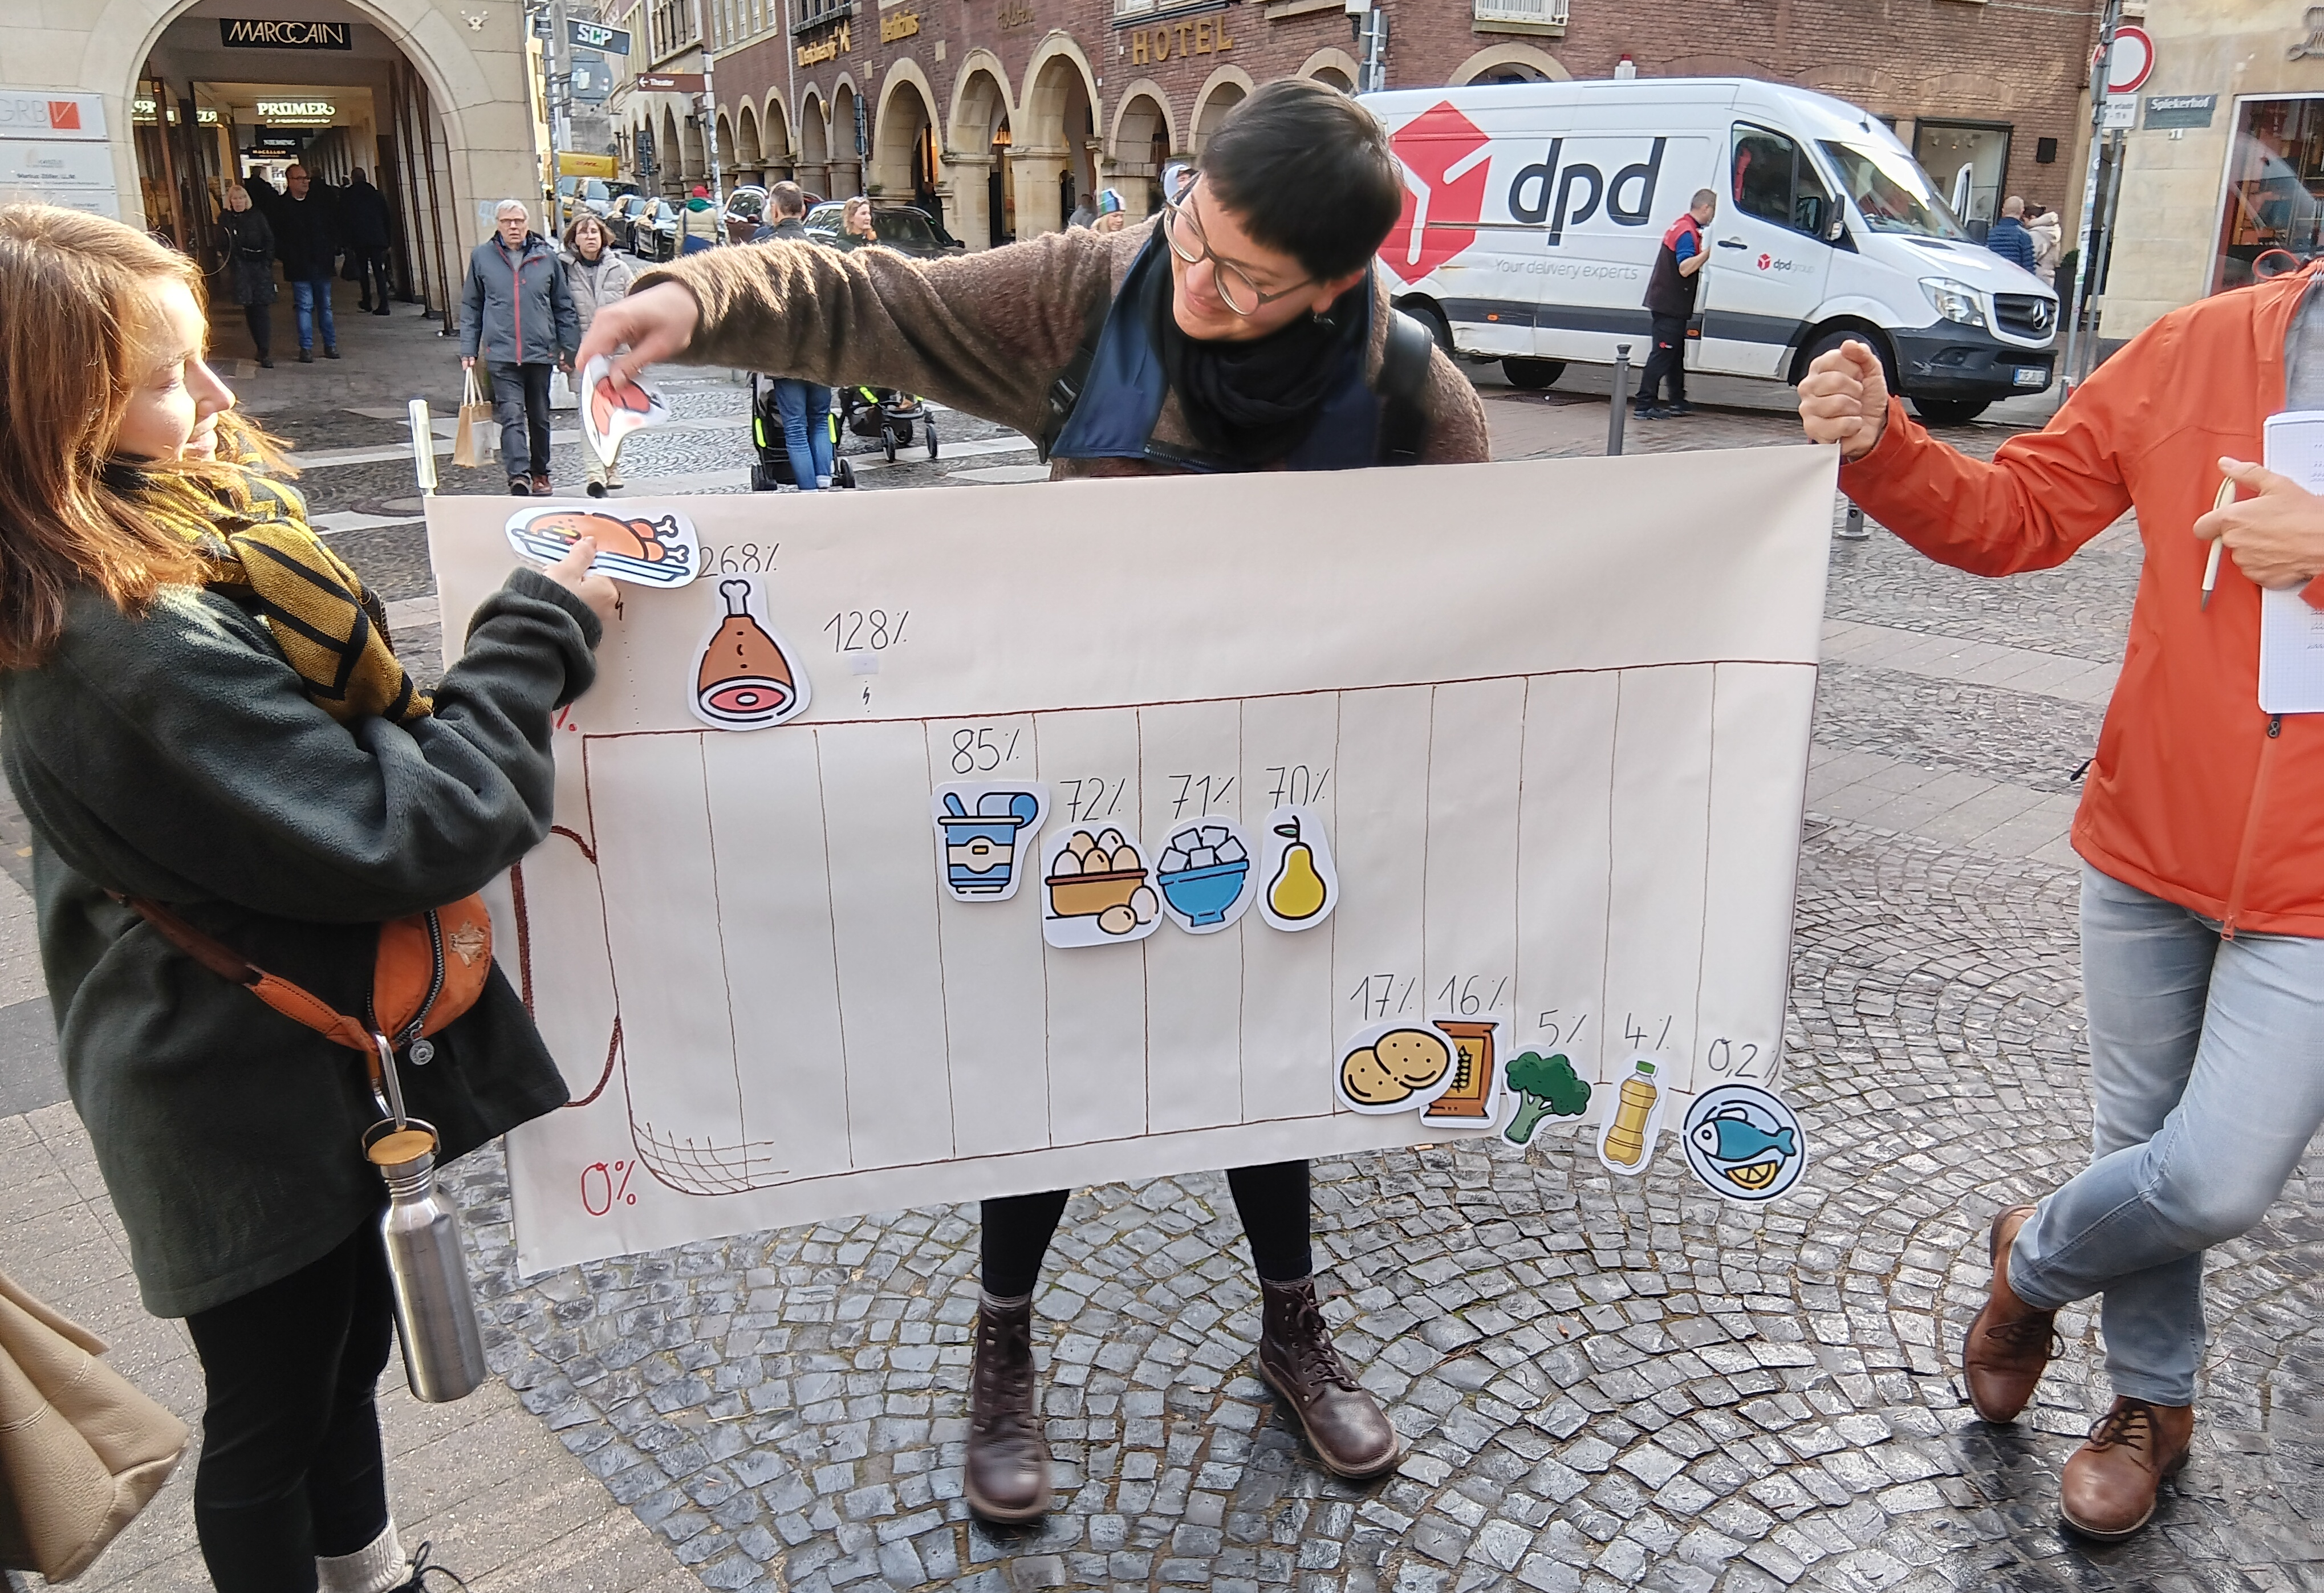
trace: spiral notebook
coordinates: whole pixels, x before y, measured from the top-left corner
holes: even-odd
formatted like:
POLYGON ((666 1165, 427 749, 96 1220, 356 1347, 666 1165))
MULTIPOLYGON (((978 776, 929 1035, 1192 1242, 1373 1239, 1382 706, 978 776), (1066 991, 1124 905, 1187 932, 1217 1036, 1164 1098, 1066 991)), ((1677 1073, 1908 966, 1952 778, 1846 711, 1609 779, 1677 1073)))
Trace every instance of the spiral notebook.
MULTIPOLYGON (((2268 714, 2324 713, 2324 613, 2305 602, 2300 587, 2263 590, 2258 681, 2259 706, 2268 714)), ((2311 493, 2324 494, 2324 410, 2289 411, 2271 417, 2264 423, 2264 465, 2272 471, 2287 476, 2311 493)))

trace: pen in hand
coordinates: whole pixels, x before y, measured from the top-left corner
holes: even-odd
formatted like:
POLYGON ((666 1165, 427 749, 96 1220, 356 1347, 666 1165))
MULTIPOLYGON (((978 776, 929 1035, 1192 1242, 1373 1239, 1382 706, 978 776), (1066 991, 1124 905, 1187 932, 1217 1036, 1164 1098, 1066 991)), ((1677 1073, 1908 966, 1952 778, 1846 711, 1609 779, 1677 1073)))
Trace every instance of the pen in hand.
MULTIPOLYGON (((2208 557, 2201 585, 2200 609, 2206 610, 2217 584, 2224 544, 2223 538, 2212 542, 2208 557)), ((2236 501, 2236 488, 2233 480, 2223 480, 2216 495, 2212 511, 2216 513, 2230 506, 2236 501)))

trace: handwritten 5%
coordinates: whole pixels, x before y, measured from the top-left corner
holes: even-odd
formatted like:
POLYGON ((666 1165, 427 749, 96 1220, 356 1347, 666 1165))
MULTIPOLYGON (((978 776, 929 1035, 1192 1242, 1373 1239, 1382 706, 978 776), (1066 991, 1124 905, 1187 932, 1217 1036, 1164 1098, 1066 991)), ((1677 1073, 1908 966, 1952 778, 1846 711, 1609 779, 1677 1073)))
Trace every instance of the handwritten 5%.
POLYGON ((638 1197, 628 1189, 635 1164, 626 1160, 593 1163, 584 1169, 580 1177, 581 1200, 586 1212, 593 1216, 607 1215, 616 1204, 635 1205, 638 1197))

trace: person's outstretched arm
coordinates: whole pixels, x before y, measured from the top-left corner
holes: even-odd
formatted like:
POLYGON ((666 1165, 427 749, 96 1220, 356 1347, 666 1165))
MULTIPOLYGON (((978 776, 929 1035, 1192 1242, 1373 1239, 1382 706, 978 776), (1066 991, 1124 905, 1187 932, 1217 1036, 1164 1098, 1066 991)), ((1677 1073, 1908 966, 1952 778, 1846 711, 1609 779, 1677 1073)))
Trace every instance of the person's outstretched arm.
POLYGON ((580 363, 628 347, 614 365, 616 382, 657 361, 721 364, 836 386, 858 383, 900 389, 1037 436, 1045 418, 1048 387, 1082 341, 1088 306, 1112 292, 1116 262, 1143 242, 1143 234, 1102 236, 1082 229, 983 253, 922 262, 881 247, 837 252, 816 244, 788 241, 703 253, 643 274, 631 295, 599 310, 583 340, 580 363))
POLYGON ((1851 342, 1813 362, 1799 388, 1803 427, 1811 440, 1841 446, 1840 489, 1877 520, 1932 558, 1971 573, 1994 576, 2057 566, 2119 517, 2131 502, 2116 457, 2114 437, 2120 405, 2137 401, 2122 373, 2102 365, 2042 432, 2011 437, 1987 464, 1932 437, 1887 391, 1882 366, 1864 344, 1851 342))

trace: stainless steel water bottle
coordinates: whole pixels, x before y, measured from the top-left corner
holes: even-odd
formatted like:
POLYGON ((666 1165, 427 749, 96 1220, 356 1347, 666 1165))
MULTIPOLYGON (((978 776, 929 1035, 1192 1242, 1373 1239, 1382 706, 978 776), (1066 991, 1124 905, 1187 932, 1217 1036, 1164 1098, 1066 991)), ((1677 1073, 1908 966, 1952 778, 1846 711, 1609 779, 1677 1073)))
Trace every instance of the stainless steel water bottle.
POLYGON ((390 1202, 380 1221, 392 1282, 398 1334, 411 1394, 421 1402, 444 1403, 459 1399, 479 1387, 488 1370, 465 1260, 457 1210, 437 1186, 435 1169, 438 1139, 433 1126, 405 1115, 391 1049, 382 1041, 379 1046, 390 1116, 364 1132, 364 1153, 385 1180, 390 1202))

